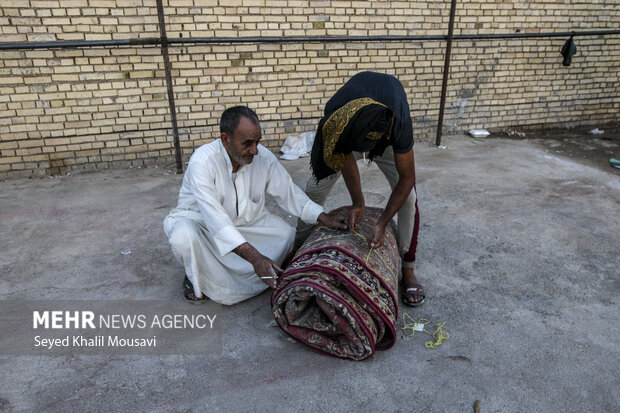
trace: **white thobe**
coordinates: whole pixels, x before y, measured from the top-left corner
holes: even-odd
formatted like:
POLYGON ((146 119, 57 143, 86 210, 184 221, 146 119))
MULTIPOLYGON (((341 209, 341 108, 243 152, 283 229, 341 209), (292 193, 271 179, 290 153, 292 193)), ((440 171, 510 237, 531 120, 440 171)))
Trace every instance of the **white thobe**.
POLYGON ((198 298, 204 293, 211 299, 222 304, 233 304, 254 296, 267 288, 255 273, 252 265, 231 251, 247 241, 264 255, 280 266, 293 244, 295 229, 281 218, 269 212, 265 207, 266 192, 272 195, 282 209, 308 223, 315 223, 323 208, 311 200, 292 180, 288 173, 271 152, 258 144, 258 153, 250 164, 240 167, 233 183, 231 161, 220 139, 196 149, 190 159, 179 194, 178 204, 164 220, 164 230, 169 239, 174 256, 184 266, 186 274, 193 284, 195 293, 198 298))

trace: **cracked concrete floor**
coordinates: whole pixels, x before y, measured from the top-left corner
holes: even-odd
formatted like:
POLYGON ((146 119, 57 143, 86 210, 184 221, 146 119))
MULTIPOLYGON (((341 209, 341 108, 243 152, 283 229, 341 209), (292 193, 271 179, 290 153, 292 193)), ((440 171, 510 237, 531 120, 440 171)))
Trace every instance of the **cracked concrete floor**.
MULTIPOLYGON (((212 356, 0 356, 0 411, 215 411, 406 411, 467 412, 478 399, 484 412, 557 411, 620 411, 619 281, 620 175, 605 162, 610 157, 620 158, 619 140, 596 137, 529 136, 525 139, 445 137, 443 151, 425 143, 416 144, 417 183, 422 218, 416 272, 429 294, 423 307, 400 309, 413 317, 445 322, 451 338, 435 349, 426 349, 424 335, 409 337, 400 332, 394 347, 363 362, 342 361, 318 354, 288 340, 272 323, 267 292, 241 304, 222 308, 223 352, 212 356), (572 145, 583 150, 571 155, 572 145)), ((160 223, 175 202, 182 178, 164 167, 96 172, 53 178, 0 181, 0 218, 2 233, 0 244, 0 299, 179 299, 183 272, 172 256, 160 223)), ((368 204, 382 206, 388 197, 387 184, 375 166, 361 167, 368 204)), ((307 159, 282 162, 302 187, 310 173, 307 159)), ((328 209, 349 202, 341 180, 328 200, 328 209)))

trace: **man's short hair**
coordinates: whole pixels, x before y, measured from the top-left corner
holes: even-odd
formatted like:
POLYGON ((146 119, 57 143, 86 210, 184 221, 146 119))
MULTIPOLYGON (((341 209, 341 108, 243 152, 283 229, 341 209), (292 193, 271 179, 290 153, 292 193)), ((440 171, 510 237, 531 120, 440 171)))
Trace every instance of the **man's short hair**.
POLYGON ((225 133, 233 138, 233 133, 239 124, 241 117, 246 117, 256 125, 259 125, 259 120, 257 114, 253 110, 248 107, 244 106, 235 106, 227 109, 223 112, 220 121, 220 133, 225 133))

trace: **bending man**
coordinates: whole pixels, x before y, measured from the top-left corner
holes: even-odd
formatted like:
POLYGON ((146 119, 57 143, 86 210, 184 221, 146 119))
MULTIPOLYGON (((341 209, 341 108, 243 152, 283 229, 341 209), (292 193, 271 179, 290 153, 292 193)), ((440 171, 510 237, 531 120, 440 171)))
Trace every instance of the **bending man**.
MULTIPOLYGON (((405 304, 415 306, 422 304, 425 296, 423 288, 417 281, 413 268, 419 227, 419 218, 415 188, 415 172, 412 122, 405 92, 399 81, 393 76, 371 72, 363 72, 354 76, 334 94, 325 107, 324 116, 319 123, 311 155, 313 175, 307 183, 306 192, 313 201, 323 205, 338 177, 342 174, 353 204, 345 221, 352 233, 364 214, 365 204, 357 161, 367 154, 369 159, 375 162, 386 177, 393 190, 381 217, 374 230, 374 236, 370 243, 372 248, 382 247, 385 228, 394 215, 398 212, 399 245, 402 255, 402 299, 405 304)), ((296 241, 299 245, 308 235, 312 227, 298 222, 296 241)))
POLYGON ((178 204, 164 220, 164 229, 176 258, 185 267, 184 298, 196 302, 209 298, 223 304, 233 304, 257 295, 268 287, 275 287, 281 263, 293 244, 295 229, 282 219, 265 209, 265 193, 271 194, 283 209, 307 223, 312 224, 318 221, 329 227, 345 227, 344 222, 323 212, 323 208, 309 199, 292 181, 290 176, 271 152, 258 143, 262 136, 257 114, 247 107, 237 106, 225 110, 220 119, 220 138, 197 149, 190 159, 179 194, 178 204))

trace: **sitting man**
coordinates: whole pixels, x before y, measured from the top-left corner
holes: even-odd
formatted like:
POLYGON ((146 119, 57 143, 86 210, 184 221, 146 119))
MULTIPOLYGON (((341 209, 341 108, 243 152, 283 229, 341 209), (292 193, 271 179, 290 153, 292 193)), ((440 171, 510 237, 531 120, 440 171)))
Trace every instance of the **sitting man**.
MULTIPOLYGON (((340 88, 326 104, 323 117, 319 123, 311 154, 312 176, 307 183, 306 192, 313 201, 323 205, 341 172, 352 201, 346 221, 352 233, 364 214, 365 207, 357 161, 368 154, 369 159, 374 161, 386 177, 391 187, 392 191, 384 211, 375 227, 373 239, 369 242, 372 248, 382 247, 385 227, 398 211, 399 246, 402 254, 402 300, 405 305, 416 306, 423 304, 425 294, 414 273, 414 264, 419 224, 419 218, 415 188, 415 172, 412 122, 406 95, 401 83, 393 76, 372 72, 363 72, 355 75, 340 88)), ((296 245, 300 245, 312 229, 299 220, 297 228, 296 245)))
POLYGON ((346 228, 343 219, 324 214, 322 206, 312 202, 294 182, 270 151, 259 144, 262 133, 256 113, 243 105, 224 110, 220 122, 220 138, 197 149, 191 157, 182 184, 177 205, 164 220, 164 230, 169 239, 174 256, 185 267, 184 298, 195 303, 208 298, 223 304, 234 304, 259 294, 268 287, 275 287, 282 262, 293 245, 295 229, 282 219, 265 209, 265 194, 270 193, 285 211, 310 224, 318 222, 331 228, 346 228))

